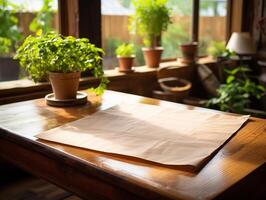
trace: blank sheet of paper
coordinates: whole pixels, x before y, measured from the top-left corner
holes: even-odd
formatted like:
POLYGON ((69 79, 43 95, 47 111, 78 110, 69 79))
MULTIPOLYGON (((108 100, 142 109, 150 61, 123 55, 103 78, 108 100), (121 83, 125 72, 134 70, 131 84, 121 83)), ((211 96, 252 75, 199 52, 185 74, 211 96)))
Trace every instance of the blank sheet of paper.
POLYGON ((183 109, 183 110, 150 105, 140 104, 122 104, 103 111, 100 111, 94 114, 37 135, 38 138, 60 143, 99 151, 117 154, 135 157, 167 165, 186 165, 196 167, 205 159, 209 156, 237 131, 250 116, 235 116, 222 113, 183 109))

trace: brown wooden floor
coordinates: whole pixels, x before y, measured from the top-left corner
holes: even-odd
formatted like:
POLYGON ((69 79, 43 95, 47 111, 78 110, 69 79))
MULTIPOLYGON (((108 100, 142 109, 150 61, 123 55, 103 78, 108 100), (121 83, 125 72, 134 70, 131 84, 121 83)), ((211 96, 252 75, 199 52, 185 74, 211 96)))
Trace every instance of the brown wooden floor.
POLYGON ((62 189, 50 183, 39 178, 34 177, 27 173, 15 167, 0 160, 0 200, 82 200, 78 197, 69 192, 62 189))
POLYGON ((10 183, 0 188, 0 199, 11 200, 81 200, 80 198, 52 184, 40 179, 33 177, 28 177, 20 178, 20 180, 12 181, 12 183, 10 183))

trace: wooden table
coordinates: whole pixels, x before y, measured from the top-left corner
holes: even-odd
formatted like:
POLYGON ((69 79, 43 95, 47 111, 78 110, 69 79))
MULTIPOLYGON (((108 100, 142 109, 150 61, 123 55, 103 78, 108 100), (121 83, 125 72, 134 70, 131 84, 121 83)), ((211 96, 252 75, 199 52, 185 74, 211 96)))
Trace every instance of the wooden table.
POLYGON ((97 107, 101 98, 90 97, 93 104, 68 108, 58 108, 46 106, 44 99, 39 99, 0 106, 0 158, 9 161, 33 174, 73 192, 81 197, 97 199, 197 199, 224 198, 249 194, 253 191, 252 195, 265 195, 265 179, 266 141, 266 119, 251 118, 244 126, 207 164, 202 170, 196 173, 169 168, 126 158, 49 142, 41 141, 33 137, 38 133, 67 123, 124 101, 129 102, 138 102, 173 108, 184 107, 188 109, 203 109, 194 107, 126 94, 116 92, 106 91, 102 101, 102 105, 97 107), (250 186, 255 186, 255 190, 250 186), (241 193, 237 192, 241 189, 241 193))

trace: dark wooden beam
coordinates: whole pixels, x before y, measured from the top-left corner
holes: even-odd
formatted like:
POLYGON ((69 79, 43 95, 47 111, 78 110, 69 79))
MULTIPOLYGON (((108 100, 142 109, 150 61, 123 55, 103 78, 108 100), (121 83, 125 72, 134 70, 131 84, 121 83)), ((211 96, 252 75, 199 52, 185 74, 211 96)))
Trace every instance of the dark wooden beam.
POLYGON ((227 0, 227 10, 226 25, 226 44, 230 38, 232 31, 232 27, 231 29, 232 25, 232 0, 227 0))
POLYGON ((199 2, 200 4, 199 0, 193 0, 193 4, 192 19, 192 42, 196 42, 198 41, 199 25, 199 2))
POLYGON ((64 35, 67 35, 68 33, 68 20, 67 15, 68 17, 67 12, 67 4, 62 0, 58 0, 58 5, 59 21, 59 32, 64 35))
POLYGON ((60 29, 60 33, 64 35, 71 35, 77 37, 82 37, 89 38, 91 43, 95 44, 97 47, 101 47, 101 0, 92 0, 88 1, 82 0, 58 0, 59 10, 60 29))
POLYGON ((252 27, 254 20, 254 1, 247 0, 243 0, 242 9, 242 18, 241 31, 244 32, 252 32, 252 27))
POLYGON ((60 30, 59 30, 62 35, 71 35, 77 37, 79 37, 79 26, 78 28, 79 15, 78 0, 58 0, 59 19, 59 24, 60 30))
POLYGON ((89 38, 91 43, 95 44, 98 48, 102 46, 101 37, 101 1, 99 0, 93 0, 87 1, 83 0, 79 0, 78 2, 79 10, 79 37, 84 37, 89 38))

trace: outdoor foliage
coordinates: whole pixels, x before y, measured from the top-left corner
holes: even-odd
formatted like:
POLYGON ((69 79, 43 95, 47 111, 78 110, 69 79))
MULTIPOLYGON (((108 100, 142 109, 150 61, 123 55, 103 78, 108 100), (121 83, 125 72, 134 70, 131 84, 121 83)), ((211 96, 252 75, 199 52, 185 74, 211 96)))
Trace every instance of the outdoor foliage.
POLYGON ((172 8, 174 14, 178 15, 179 16, 191 16, 192 14, 192 5, 193 1, 191 0, 168 0, 168 6, 172 8))
POLYGON ((135 52, 134 47, 135 46, 131 43, 128 44, 124 43, 119 46, 118 47, 116 50, 116 55, 118 56, 129 57, 134 56, 135 52))
MULTIPOLYGON (((173 9, 174 13, 181 16, 188 15, 192 15, 192 7, 193 0, 167 0, 170 2, 168 3, 173 9)), ((200 13, 208 11, 214 14, 212 15, 215 16, 220 16, 221 14, 218 8, 219 4, 225 5, 227 4, 220 0, 201 0, 200 3, 200 13)), ((225 1, 227 0, 223 0, 225 1)))
POLYGON ((10 52, 10 47, 11 49, 12 44, 10 39, 4 37, 0 37, 0 55, 7 54, 10 52))
POLYGON ((133 4, 135 8, 135 14, 131 16, 130 20, 130 24, 129 29, 130 27, 131 32, 139 34, 143 39, 144 44, 149 47, 154 47, 158 46, 158 38, 160 38, 162 31, 166 31, 168 26, 171 21, 170 16, 171 12, 169 8, 166 6, 167 2, 167 0, 133 0, 133 4))
POLYGON ((52 8, 52 6, 53 0, 43 0, 43 5, 40 11, 36 13, 36 16, 31 23, 29 27, 30 29, 30 31, 35 32, 42 31, 44 34, 48 32, 53 30, 52 25, 53 16, 54 12, 52 8))
POLYGON ((214 57, 217 58, 218 56, 222 56, 226 50, 225 42, 224 41, 220 42, 212 41, 210 44, 210 45, 207 50, 208 54, 209 54, 214 57))
POLYGON ((131 0, 119 0, 124 7, 129 8, 131 4, 131 0))
POLYGON ((185 43, 189 41, 189 34, 185 31, 184 26, 180 23, 176 23, 178 24, 170 24, 167 31, 163 34, 162 41, 162 45, 164 48, 163 58, 164 57, 169 58, 180 56, 181 54, 179 46, 180 44, 185 43))
POLYGON ((18 43, 22 38, 22 34, 20 32, 18 28, 18 20, 15 14, 16 10, 15 11, 16 6, 9 1, 7 0, 0 0, 0 46, 1 44, 0 51, 0 55, 2 55, 9 54, 15 51, 15 48, 18 43))
POLYGON ((115 56, 115 52, 117 47, 123 43, 119 38, 108 38, 106 41, 105 54, 106 56, 110 56, 111 57, 115 56))
POLYGON ((229 59, 232 56, 236 55, 235 52, 233 52, 228 49, 226 49, 225 42, 220 42, 212 41, 210 44, 210 45, 207 50, 208 54, 209 54, 214 57, 217 58, 217 57, 221 57, 225 59, 229 59))
POLYGON ((101 54, 103 53, 102 49, 95 47, 95 45, 91 44, 87 38, 77 39, 71 36, 65 37, 61 35, 57 34, 53 32, 50 32, 42 36, 28 36, 25 40, 23 44, 19 47, 14 58, 20 60, 20 65, 27 71, 28 71, 34 81, 37 81, 48 75, 48 72, 61 72, 66 73, 70 72, 90 70, 94 76, 101 79, 101 83, 97 89, 96 87, 96 93, 101 93, 105 87, 107 82, 106 78, 104 78, 104 73, 101 64, 101 54))
POLYGON ((210 99, 207 104, 208 107, 217 108, 223 111, 228 111, 240 113, 243 113, 244 108, 246 108, 250 102, 250 99, 253 98, 260 99, 264 93, 265 89, 262 85, 258 85, 249 78, 247 73, 250 72, 250 69, 246 67, 241 66, 231 70, 225 70, 229 75, 226 80, 226 84, 222 84, 218 90, 218 97, 210 99))

